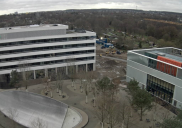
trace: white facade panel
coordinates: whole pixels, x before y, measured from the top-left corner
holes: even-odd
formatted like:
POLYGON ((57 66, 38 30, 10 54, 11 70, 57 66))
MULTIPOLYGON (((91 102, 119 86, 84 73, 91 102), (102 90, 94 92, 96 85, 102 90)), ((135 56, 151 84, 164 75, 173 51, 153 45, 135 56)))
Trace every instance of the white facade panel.
POLYGON ((40 51, 30 52, 21 53, 15 54, 1 55, 0 58, 1 59, 7 58, 18 57, 28 56, 35 55, 47 54, 54 53, 68 52, 75 51, 90 50, 95 50, 96 49, 95 46, 93 47, 83 47, 75 48, 65 49, 51 50, 40 51))
POLYGON ((58 42, 52 43, 54 42, 48 43, 43 43, 37 44, 23 45, 18 46, 4 47, 0 48, 0 51, 14 50, 19 49, 35 48, 41 47, 52 46, 56 46, 60 45, 58 46, 73 44, 80 44, 91 43, 95 43, 96 42, 95 38, 94 40, 87 40, 73 41, 62 42, 58 42))

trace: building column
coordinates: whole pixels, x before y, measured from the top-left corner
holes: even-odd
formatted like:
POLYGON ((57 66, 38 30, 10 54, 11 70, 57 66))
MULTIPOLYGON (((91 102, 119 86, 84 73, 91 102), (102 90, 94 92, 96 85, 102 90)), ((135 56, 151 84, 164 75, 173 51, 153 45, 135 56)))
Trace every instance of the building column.
POLYGON ((88 72, 88 64, 86 64, 86 72, 88 72))
POLYGON ((95 63, 93 63, 93 71, 95 71, 96 70, 95 63))
POLYGON ((48 77, 48 71, 49 70, 45 69, 45 78, 48 77))
POLYGON ((55 69, 55 70, 57 76, 57 66, 55 69))
POLYGON ((68 75, 68 67, 66 65, 66 75, 68 75))
POLYGON ((78 65, 76 65, 76 73, 78 73, 78 65))
POLYGON ((34 79, 36 79, 36 73, 34 69, 34 79))

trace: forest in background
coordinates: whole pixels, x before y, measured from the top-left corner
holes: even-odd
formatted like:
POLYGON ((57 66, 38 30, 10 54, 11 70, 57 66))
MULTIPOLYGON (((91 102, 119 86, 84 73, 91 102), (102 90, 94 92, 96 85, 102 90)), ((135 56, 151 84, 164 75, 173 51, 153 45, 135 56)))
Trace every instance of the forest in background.
POLYGON ((89 9, 87 10, 71 10, 59 11, 43 12, 39 12, 16 14, 4 15, 0 16, 0 27, 6 27, 21 26, 35 24, 64 24, 69 25, 69 29, 83 29, 93 31, 97 33, 98 38, 102 37, 106 34, 110 33, 114 35, 112 40, 110 39, 111 42, 115 42, 115 44, 118 48, 122 48, 122 46, 126 45, 132 49, 135 47, 133 42, 138 42, 135 44, 141 44, 145 45, 145 43, 151 41, 159 47, 166 47, 171 46, 175 47, 182 48, 182 27, 180 24, 182 20, 182 14, 180 13, 167 12, 147 11, 138 10, 106 9, 89 9))

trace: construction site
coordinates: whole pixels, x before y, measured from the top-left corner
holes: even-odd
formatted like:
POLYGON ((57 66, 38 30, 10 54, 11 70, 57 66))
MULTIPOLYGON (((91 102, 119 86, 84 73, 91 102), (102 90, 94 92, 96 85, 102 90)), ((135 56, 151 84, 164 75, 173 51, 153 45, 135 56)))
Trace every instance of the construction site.
POLYGON ((102 45, 97 44, 96 50, 97 48, 96 54, 97 52, 96 67, 97 71, 100 75, 99 76, 101 77, 106 76, 113 80, 116 84, 120 84, 121 83, 125 84, 126 67, 126 65, 127 53, 122 52, 121 54, 117 54, 116 51, 117 51, 116 48, 107 48, 101 49, 102 45))

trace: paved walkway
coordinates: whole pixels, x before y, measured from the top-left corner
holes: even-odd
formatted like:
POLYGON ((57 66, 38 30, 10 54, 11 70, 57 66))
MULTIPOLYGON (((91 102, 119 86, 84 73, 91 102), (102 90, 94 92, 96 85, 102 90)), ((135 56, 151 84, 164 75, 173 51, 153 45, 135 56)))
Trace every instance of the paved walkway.
MULTIPOLYGON (((98 120, 94 114, 93 111, 93 109, 87 107, 83 104, 81 104, 81 101, 85 101, 85 94, 80 92, 80 82, 77 80, 75 83, 75 85, 77 85, 77 87, 75 91, 73 87, 70 86, 72 85, 70 80, 65 80, 64 82, 63 91, 63 95, 67 96, 64 98, 61 97, 63 96, 59 96, 59 92, 58 94, 55 87, 52 92, 53 96, 53 98, 57 100, 65 103, 75 108, 82 114, 83 119, 81 123, 75 128, 82 128, 79 126, 82 126, 87 125, 83 128, 93 128, 97 125, 98 121, 98 120), (86 123, 87 121, 88 123, 88 124, 86 123), (89 123, 88 121, 89 119, 89 123)), ((39 93, 44 95, 43 91, 44 89, 44 85, 40 84, 38 85, 31 86, 27 89, 31 92, 39 93)), ((88 97, 90 100, 92 97, 91 93, 88 97)), ((50 96, 50 91, 47 96, 51 97, 50 96)), ((53 83, 50 83, 51 86, 53 86, 53 83)), ((91 104, 91 99, 90 102, 89 104, 91 104)))
MULTIPOLYGON (((56 88, 54 88, 53 93, 53 98, 57 100, 61 101, 67 104, 76 108, 82 115, 84 120, 83 119, 83 123, 79 124, 79 126, 78 128, 86 124, 87 120, 89 120, 88 124, 83 128, 99 128, 101 127, 99 123, 99 121, 94 112, 94 109, 93 104, 91 101, 93 97, 92 92, 89 92, 88 97, 88 104, 85 103, 85 94, 83 91, 81 94, 80 90, 79 85, 80 87, 80 82, 78 81, 76 81, 77 88, 75 91, 73 87, 71 87, 71 82, 70 80, 66 80, 64 83, 63 89, 64 93, 62 94, 66 95, 66 98, 62 98, 56 91, 56 88)), ((147 128, 150 126, 151 126, 155 125, 156 121, 153 121, 154 111, 146 112, 144 116, 143 117, 143 121, 140 121, 139 114, 140 113, 136 112, 133 108, 132 113, 132 117, 130 120, 129 128, 147 128), (146 122, 146 119, 150 119, 150 122, 146 122)), ((173 114, 164 108, 157 104, 156 119, 157 120, 161 122, 165 115, 166 116, 174 116, 174 114, 173 114)), ((31 92, 37 93, 41 94, 41 93, 44 88, 45 87, 41 84, 37 85, 31 86, 27 89, 31 92)), ((119 94, 117 95, 122 99, 120 100, 124 100, 128 102, 127 97, 126 99, 127 93, 123 90, 121 89, 119 94)), ((6 126, 5 128, 10 128, 8 124, 10 123, 0 114, 0 124, 2 124, 6 126), (6 123, 2 123, 2 121, 4 122, 6 123)), ((107 124, 105 124, 104 128, 108 128, 107 124)), ((19 89, 22 90, 26 90, 23 88, 19 89)), ((20 125, 19 127, 15 127, 18 128, 22 128, 20 125)), ((2 127, 0 126, 0 128, 4 128, 2 127)))

